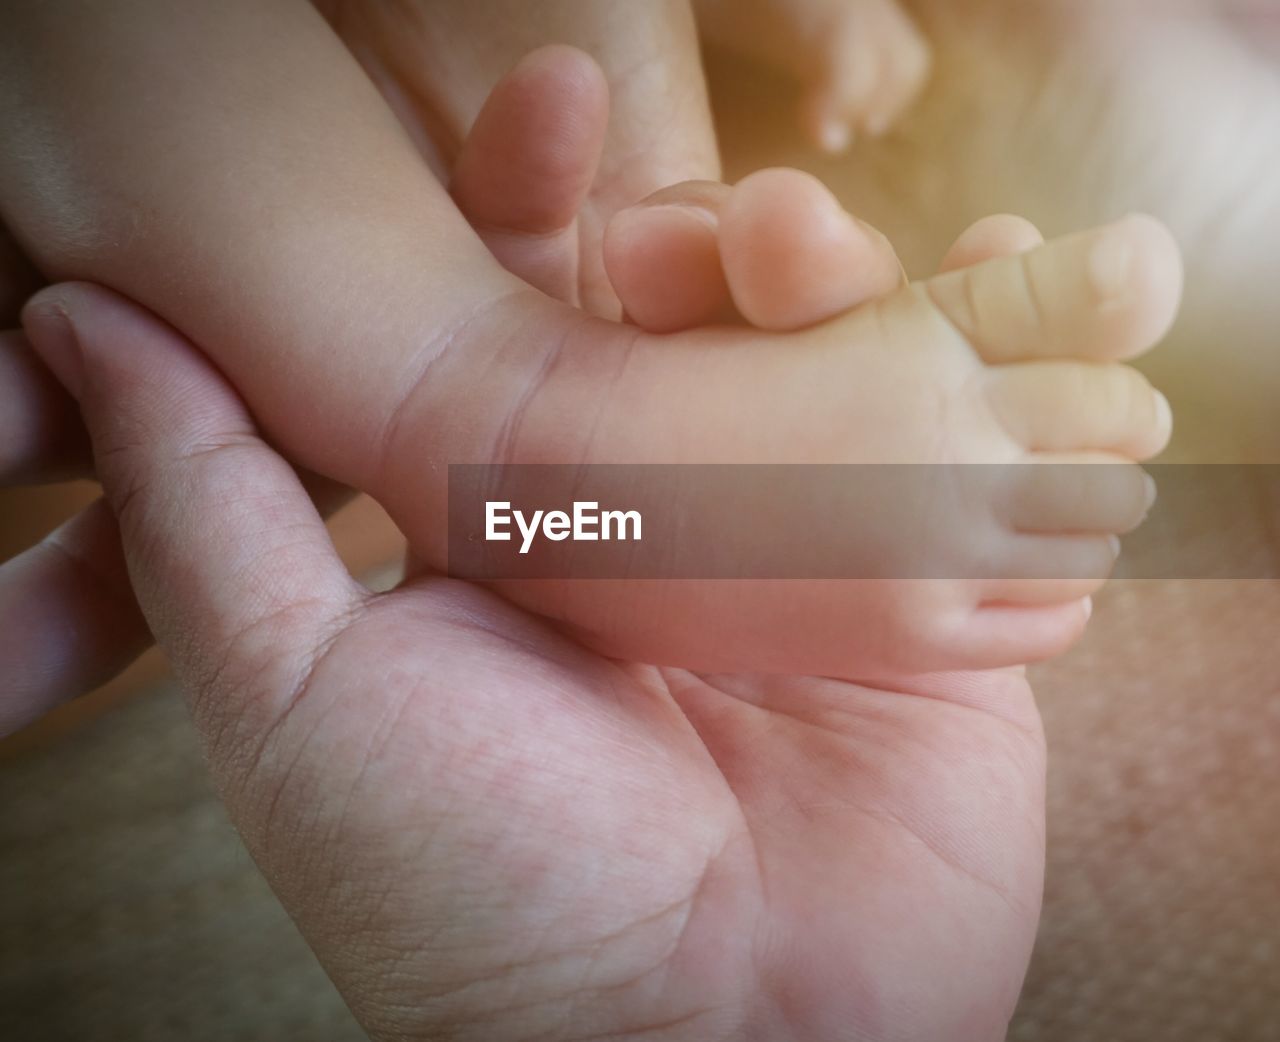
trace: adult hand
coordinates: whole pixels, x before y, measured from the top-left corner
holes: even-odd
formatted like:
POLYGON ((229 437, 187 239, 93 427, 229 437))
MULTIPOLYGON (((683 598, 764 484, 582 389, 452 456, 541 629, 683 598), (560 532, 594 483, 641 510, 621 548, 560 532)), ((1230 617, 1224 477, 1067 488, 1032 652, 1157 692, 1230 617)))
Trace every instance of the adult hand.
POLYGON ((525 0, 314 0, 315 4, 371 76, 440 176, 446 178, 494 85, 526 54, 549 44, 572 45, 592 55, 604 73, 611 102, 611 115, 592 188, 574 223, 576 276, 567 299, 603 316, 617 318, 620 306, 604 270, 602 244, 605 225, 614 213, 673 183, 697 179, 720 180, 720 165, 690 0, 540 0, 534 5, 525 0))
POLYGON ((365 1027, 376 1038, 613 1038, 646 1033, 667 1039, 847 1039, 1000 1040, 1028 961, 1039 909, 1043 848, 1043 742, 1034 705, 1021 673, 935 676, 895 691, 816 679, 707 677, 598 658, 478 587, 423 575, 384 595, 372 595, 348 577, 294 472, 259 439, 241 402, 188 342, 138 307, 96 287, 65 285, 41 293, 26 311, 33 346, 80 403, 139 602, 186 690, 216 784, 249 849, 365 1027))

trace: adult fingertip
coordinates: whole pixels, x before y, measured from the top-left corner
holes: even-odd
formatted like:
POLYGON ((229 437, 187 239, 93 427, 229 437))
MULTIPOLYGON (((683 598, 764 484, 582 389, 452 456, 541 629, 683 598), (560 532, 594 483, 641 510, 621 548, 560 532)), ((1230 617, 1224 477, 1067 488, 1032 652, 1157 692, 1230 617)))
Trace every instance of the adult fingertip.
POLYGON ((22 324, 32 347, 69 393, 78 400, 82 397, 84 378, 84 359, 81 343, 63 298, 51 289, 36 295, 22 310, 22 324))

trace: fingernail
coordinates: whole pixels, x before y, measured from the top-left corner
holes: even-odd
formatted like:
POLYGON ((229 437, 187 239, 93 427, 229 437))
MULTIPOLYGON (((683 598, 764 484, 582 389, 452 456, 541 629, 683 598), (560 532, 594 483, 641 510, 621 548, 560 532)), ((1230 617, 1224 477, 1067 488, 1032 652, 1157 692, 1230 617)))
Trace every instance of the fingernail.
POLYGON ((1120 537, 1115 534, 1108 536, 1108 543, 1112 552, 1113 558, 1117 558, 1120 554, 1122 546, 1120 537))
POLYGON ((1094 609, 1093 597, 1086 597, 1083 602, 1083 609, 1084 617, 1086 622, 1090 620, 1094 609))
POLYGON ((1128 289, 1134 258, 1133 251, 1129 240, 1117 231, 1112 231, 1103 235, 1100 241, 1093 246, 1088 259, 1088 275, 1095 290, 1102 299, 1111 299, 1121 295, 1128 289))
POLYGON ((73 324, 63 305, 57 300, 38 301, 26 308, 23 314, 23 326, 36 352, 72 396, 79 399, 82 392, 84 376, 84 364, 81 346, 73 324))
POLYGON ((1155 479, 1149 474, 1144 473, 1146 501, 1144 509, 1144 517, 1149 514, 1156 502, 1158 494, 1158 488, 1155 479))

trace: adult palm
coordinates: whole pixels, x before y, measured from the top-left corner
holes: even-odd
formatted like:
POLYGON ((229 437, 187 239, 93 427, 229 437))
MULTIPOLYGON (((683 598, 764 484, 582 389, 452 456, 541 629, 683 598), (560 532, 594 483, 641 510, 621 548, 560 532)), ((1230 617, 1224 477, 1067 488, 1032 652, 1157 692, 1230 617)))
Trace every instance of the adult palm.
POLYGON ((371 595, 347 576, 293 471, 256 437, 243 406, 188 342, 135 306, 94 287, 59 286, 28 307, 28 332, 39 353, 81 402, 106 492, 119 519, 131 577, 148 620, 188 691, 216 782, 253 855, 366 1028, 377 1038, 546 1039, 590 1038, 987 1040, 1001 1038, 1022 980, 1038 915, 1043 853, 1043 743, 1029 689, 1020 673, 935 676, 894 690, 811 678, 711 677, 601 659, 478 587, 423 575, 384 595, 371 595))

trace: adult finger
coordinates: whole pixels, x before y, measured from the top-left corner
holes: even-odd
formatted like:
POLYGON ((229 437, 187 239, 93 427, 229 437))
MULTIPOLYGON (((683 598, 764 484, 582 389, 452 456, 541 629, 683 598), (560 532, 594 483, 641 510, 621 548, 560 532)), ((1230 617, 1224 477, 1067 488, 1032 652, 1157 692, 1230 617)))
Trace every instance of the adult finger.
POLYGON ((92 442, 98 474, 119 525, 130 579, 149 625, 197 703, 197 721, 217 734, 252 712, 251 728, 260 728, 279 715, 306 678, 317 654, 364 596, 341 563, 315 509, 292 469, 258 437, 246 409, 226 382, 191 344, 151 314, 101 287, 69 283, 41 292, 28 306, 23 317, 33 347, 80 404, 92 442))
POLYGON ((151 636, 130 586, 116 522, 105 502, 101 499, 53 532, 42 542, 0 566, 0 662, 4 662, 4 684, 0 696, 0 735, 9 734, 31 723, 60 704, 100 685, 124 669, 151 643, 151 636))
POLYGON ((578 234, 577 218, 592 185, 604 145, 608 114, 608 86, 598 65, 587 54, 572 47, 552 45, 530 53, 495 86, 463 145, 449 187, 458 207, 503 266, 553 297, 577 304, 578 234))
POLYGON ((90 469, 88 440, 81 422, 77 405, 33 352, 21 331, 0 332, 0 485, 41 483, 85 476, 90 469))

